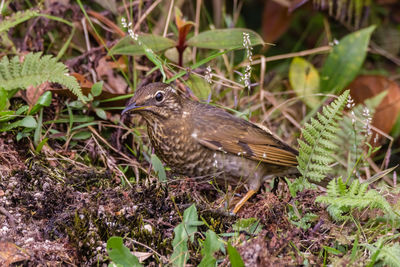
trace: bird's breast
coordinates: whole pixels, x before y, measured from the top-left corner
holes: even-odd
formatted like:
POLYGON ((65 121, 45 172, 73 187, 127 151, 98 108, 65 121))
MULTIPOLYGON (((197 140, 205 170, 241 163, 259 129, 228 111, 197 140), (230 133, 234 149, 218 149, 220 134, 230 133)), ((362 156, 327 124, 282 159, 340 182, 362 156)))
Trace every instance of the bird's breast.
POLYGON ((212 162, 209 151, 199 144, 192 136, 192 131, 186 123, 177 121, 169 123, 153 123, 148 125, 148 131, 149 137, 157 155, 164 162, 176 173, 191 176, 197 176, 206 175, 211 170, 207 166, 211 166, 212 162))

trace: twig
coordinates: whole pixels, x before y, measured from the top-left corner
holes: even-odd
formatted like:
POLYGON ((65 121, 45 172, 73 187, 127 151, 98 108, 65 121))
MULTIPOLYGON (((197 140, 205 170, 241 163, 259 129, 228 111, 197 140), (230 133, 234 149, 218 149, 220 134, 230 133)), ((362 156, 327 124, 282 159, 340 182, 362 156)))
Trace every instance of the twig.
POLYGON ((151 13, 153 10, 162 0, 158 0, 154 2, 146 11, 140 18, 136 24, 135 25, 133 29, 133 30, 135 33, 138 29, 141 23, 142 23, 149 13, 151 13))
MULTIPOLYGON (((200 14, 201 7, 202 1, 202 0, 196 0, 196 10, 195 19, 194 32, 194 36, 197 36, 199 32, 200 14)), ((196 61, 197 47, 193 47, 192 58, 193 63, 196 63, 196 61)))
POLYGON ((16 222, 13 216, 2 206, 0 206, 0 212, 4 214, 9 220, 9 223, 12 228, 15 229, 16 222))
POLYGON ((168 13, 167 20, 166 18, 165 26, 163 34, 163 37, 166 37, 168 30, 169 25, 172 11, 172 9, 174 5, 174 0, 171 0, 170 3, 170 7, 168 13))
MULTIPOLYGON (((296 57, 299 56, 304 56, 314 54, 323 53, 331 51, 332 47, 330 46, 321 46, 323 47, 318 47, 313 49, 305 50, 298 52, 291 53, 274 56, 269 57, 265 57, 265 62, 277 61, 278 60, 296 57)), ((256 65, 261 63, 261 59, 257 59, 259 60, 253 60, 250 64, 252 65, 256 65)), ((249 64, 250 63, 248 62, 242 62, 242 63, 237 66, 239 67, 243 67, 249 64)))

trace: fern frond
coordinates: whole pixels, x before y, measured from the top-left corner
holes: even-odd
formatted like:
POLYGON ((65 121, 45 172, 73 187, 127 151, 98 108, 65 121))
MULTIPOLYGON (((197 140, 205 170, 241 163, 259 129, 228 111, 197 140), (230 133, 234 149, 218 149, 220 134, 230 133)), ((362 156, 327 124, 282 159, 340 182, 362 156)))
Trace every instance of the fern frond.
POLYGON ((382 241, 380 240, 373 245, 369 244, 365 244, 363 245, 369 249, 373 255, 378 250, 379 250, 377 258, 378 261, 382 261, 383 262, 385 266, 400 266, 400 244, 398 243, 394 243, 393 245, 385 244, 387 245, 382 245, 382 241))
POLYGON ((370 142, 370 138, 374 136, 369 136, 365 126, 367 119, 363 113, 364 108, 368 108, 370 116, 372 119, 376 109, 386 95, 387 94, 381 94, 370 99, 366 100, 364 104, 359 104, 352 108, 340 123, 340 129, 336 134, 338 137, 334 143, 342 149, 337 151, 336 159, 345 159, 342 164, 336 167, 334 171, 336 176, 341 176, 351 178, 354 174, 353 170, 357 168, 356 163, 360 166, 369 166, 368 161, 366 160, 364 151, 367 149, 366 143, 370 142))
POLYGON ((24 62, 20 63, 18 56, 14 56, 10 61, 6 56, 1 59, 0 64, 0 86, 6 90, 9 90, 25 88, 31 85, 33 86, 37 86, 45 82, 52 82, 60 84, 66 87, 79 98, 83 100, 83 95, 80 86, 74 77, 69 76, 67 67, 62 63, 57 61, 57 59, 50 55, 46 55, 41 57, 41 53, 30 53, 25 56, 24 62))
POLYGON ((337 145, 333 142, 336 137, 336 133, 339 129, 338 122, 341 118, 342 111, 346 103, 350 91, 347 90, 333 102, 328 106, 323 107, 322 112, 317 114, 317 119, 312 118, 309 124, 307 122, 302 130, 302 135, 305 141, 299 140, 299 155, 297 158, 299 163, 298 168, 302 176, 312 181, 321 181, 330 170, 329 164, 331 164, 334 160, 332 156, 333 151, 337 150, 337 145))
POLYGON ((9 17, 6 17, 2 22, 0 25, 0 33, 9 29, 23 22, 39 15, 39 12, 32 10, 28 10, 26 11, 21 11, 14 13, 9 17))
POLYGON ((368 183, 359 184, 358 180, 354 180, 348 188, 342 180, 341 178, 331 180, 327 187, 327 195, 317 197, 316 201, 329 205, 327 210, 333 218, 338 221, 341 221, 349 217, 344 214, 354 209, 358 209, 359 210, 367 208, 375 209, 379 209, 392 216, 394 215, 393 209, 385 198, 375 190, 368 190, 368 183))

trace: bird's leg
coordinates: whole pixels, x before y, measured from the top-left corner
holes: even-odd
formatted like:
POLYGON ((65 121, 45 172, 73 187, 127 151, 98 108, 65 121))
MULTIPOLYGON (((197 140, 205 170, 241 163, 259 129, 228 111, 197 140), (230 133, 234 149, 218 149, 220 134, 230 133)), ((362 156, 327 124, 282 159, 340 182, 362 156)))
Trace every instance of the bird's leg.
POLYGON ((242 199, 236 204, 234 210, 233 208, 233 213, 236 214, 237 214, 237 213, 245 203, 245 202, 253 196, 257 191, 252 189, 250 189, 242 199))

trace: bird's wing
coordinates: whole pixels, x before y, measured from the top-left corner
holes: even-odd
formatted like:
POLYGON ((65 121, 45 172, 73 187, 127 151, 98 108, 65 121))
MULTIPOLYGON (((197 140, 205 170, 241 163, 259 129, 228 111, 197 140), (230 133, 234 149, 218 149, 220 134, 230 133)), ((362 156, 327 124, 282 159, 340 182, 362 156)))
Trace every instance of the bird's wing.
POLYGON ((258 161, 283 166, 297 166, 297 161, 296 157, 298 152, 282 142, 275 138, 264 130, 253 124, 242 119, 238 118, 223 110, 208 106, 207 109, 202 108, 197 110, 202 112, 201 116, 194 116, 193 123, 194 137, 203 145, 211 149, 231 153, 258 161))

